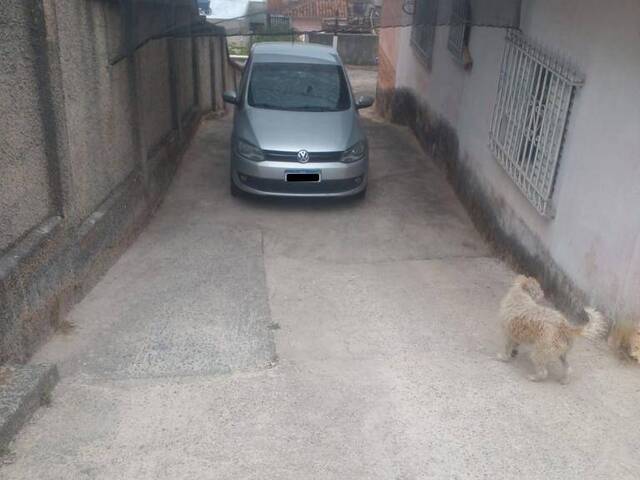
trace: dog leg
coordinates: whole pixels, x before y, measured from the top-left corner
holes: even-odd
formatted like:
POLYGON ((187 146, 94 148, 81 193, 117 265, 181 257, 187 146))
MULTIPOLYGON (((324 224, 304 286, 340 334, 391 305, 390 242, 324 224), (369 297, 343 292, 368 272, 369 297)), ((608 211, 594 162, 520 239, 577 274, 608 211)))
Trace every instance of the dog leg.
POLYGON ((572 371, 570 366, 569 365, 567 360, 566 353, 562 353, 559 358, 563 367, 564 370, 562 378, 560 379, 560 383, 563 384, 568 384, 570 380, 570 376, 572 371))
POLYGON ((504 362, 508 362, 517 356, 518 352, 518 343, 514 342, 512 339, 508 339, 506 343, 504 353, 497 353, 497 359, 504 362))
POLYGON ((534 350, 531 355, 531 359, 535 367, 536 373, 533 375, 529 375, 528 378, 532 381, 537 381, 535 382, 546 380, 548 373, 546 366, 546 361, 545 356, 538 351, 534 350))

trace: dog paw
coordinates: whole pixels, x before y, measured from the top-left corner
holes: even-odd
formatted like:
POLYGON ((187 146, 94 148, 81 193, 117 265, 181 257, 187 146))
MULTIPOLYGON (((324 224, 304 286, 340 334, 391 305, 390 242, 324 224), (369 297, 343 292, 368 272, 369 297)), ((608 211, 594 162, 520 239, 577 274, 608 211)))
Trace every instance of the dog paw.
POLYGON ((562 377, 559 381, 560 384, 565 385, 566 385, 570 383, 570 377, 566 376, 567 377, 562 377))
POLYGON ((502 353, 498 353, 496 356, 496 360, 507 363, 508 362, 512 359, 511 357, 506 355, 502 353))
POLYGON ((535 382, 539 382, 544 381, 546 377, 545 377, 538 375, 529 375, 528 378, 530 381, 535 382))

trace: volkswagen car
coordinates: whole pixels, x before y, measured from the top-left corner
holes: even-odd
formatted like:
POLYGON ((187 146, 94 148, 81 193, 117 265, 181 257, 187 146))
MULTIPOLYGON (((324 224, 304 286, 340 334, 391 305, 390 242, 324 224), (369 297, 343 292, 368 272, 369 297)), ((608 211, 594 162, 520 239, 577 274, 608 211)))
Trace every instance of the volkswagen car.
POLYGON ((373 105, 373 98, 364 96, 355 99, 339 55, 335 49, 319 45, 275 42, 255 44, 251 51, 237 92, 225 92, 224 101, 235 105, 234 122, 231 143, 231 169, 230 188, 233 195, 244 193, 267 196, 317 197, 364 196, 367 186, 368 162, 368 141, 360 124, 358 110, 373 105))

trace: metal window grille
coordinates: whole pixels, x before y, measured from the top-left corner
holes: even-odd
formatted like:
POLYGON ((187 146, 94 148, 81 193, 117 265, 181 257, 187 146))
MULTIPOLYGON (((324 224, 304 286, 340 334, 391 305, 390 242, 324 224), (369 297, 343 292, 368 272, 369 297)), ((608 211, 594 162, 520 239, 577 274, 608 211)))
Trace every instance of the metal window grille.
POLYGON ((499 163, 540 214, 553 217, 551 201, 557 168, 563 144, 572 101, 576 89, 583 84, 583 78, 570 63, 515 31, 509 31, 506 38, 496 100, 491 123, 489 147, 499 163))
POLYGON ((415 7, 415 13, 413 19, 413 25, 411 33, 411 40, 412 44, 416 50, 421 56, 430 70, 432 64, 434 45, 435 33, 435 29, 437 21, 437 8, 438 2, 430 0, 416 0, 415 7))
POLYGON ((464 50, 467 44, 470 16, 470 11, 469 0, 454 0, 452 6, 451 15, 447 48, 455 59, 460 63, 464 63, 464 50))
POLYGON ((269 26, 273 28, 290 28, 290 17, 284 15, 270 14, 268 17, 269 26))

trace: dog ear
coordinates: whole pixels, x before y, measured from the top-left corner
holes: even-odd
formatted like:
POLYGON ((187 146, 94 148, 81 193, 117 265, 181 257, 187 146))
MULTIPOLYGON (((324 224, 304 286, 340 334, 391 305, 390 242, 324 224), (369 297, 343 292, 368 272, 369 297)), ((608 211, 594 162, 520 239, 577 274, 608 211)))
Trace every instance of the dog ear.
POLYGON ((528 277, 524 275, 520 274, 515 278, 514 283, 515 284, 522 287, 523 286, 525 285, 528 279, 528 277))
POLYGON ((524 279, 520 285, 521 288, 536 301, 538 301, 544 298, 544 293, 538 281, 533 277, 524 277, 524 279))
POLYGON ((541 289, 540 283, 538 282, 536 278, 532 277, 527 277, 527 282, 526 282, 529 287, 537 290, 541 289))

